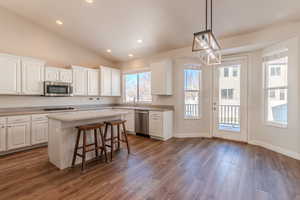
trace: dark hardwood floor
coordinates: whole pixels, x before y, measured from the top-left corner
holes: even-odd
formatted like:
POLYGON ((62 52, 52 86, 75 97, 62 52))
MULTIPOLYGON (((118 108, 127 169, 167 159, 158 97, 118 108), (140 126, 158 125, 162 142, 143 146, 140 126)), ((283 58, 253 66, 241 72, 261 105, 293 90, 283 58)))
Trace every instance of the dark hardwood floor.
POLYGON ((210 200, 300 200, 300 162, 295 160, 259 147, 215 139, 172 139, 166 142, 156 141, 142 137, 130 136, 130 142, 132 149, 132 154, 128 158, 126 149, 117 152, 113 162, 108 164, 101 162, 88 164, 88 171, 81 175, 79 167, 60 171, 48 162, 47 148, 41 148, 0 158, 0 199, 11 200, 19 199, 38 200, 75 199, 96 200, 100 199, 133 200, 139 199, 156 200, 170 199, 187 200, 199 199, 210 200))

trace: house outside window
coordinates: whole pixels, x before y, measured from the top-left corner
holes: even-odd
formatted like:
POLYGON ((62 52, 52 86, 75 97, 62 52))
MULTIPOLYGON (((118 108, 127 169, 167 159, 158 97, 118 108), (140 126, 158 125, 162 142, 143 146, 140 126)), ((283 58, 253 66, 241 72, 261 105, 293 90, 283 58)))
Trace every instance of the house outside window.
POLYGON ((234 89, 221 89, 221 98, 224 99, 233 99, 234 93, 234 89))
POLYGON ((229 68, 224 68, 224 77, 229 77, 229 68))
POLYGON ((286 127, 288 124, 288 64, 288 50, 284 50, 279 52, 263 57, 264 73, 265 75, 264 79, 265 105, 265 119, 268 124, 282 127, 286 127))

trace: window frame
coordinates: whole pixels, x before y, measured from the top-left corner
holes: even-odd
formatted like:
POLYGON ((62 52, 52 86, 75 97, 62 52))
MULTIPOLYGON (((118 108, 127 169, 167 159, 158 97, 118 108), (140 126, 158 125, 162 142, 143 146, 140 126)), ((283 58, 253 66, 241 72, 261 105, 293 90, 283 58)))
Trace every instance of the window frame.
POLYGON ((150 69, 148 69, 146 70, 135 71, 127 72, 122 73, 122 87, 123 89, 122 96, 123 94, 122 101, 125 104, 133 105, 131 104, 152 104, 153 100, 152 93, 151 96, 151 101, 140 101, 139 94, 139 74, 149 72, 151 77, 150 84, 150 93, 151 91, 151 85, 152 77, 152 73, 150 69), (125 76, 130 74, 136 74, 137 76, 137 97, 135 102, 133 101, 127 102, 126 99, 126 81, 125 76))
MULTIPOLYGON (((288 114, 289 112, 289 100, 288 96, 289 92, 289 83, 288 85, 289 79, 289 56, 288 52, 289 52, 287 48, 285 48, 274 52, 263 55, 263 59, 265 57, 272 57, 276 55, 281 52, 286 52, 286 56, 281 57, 287 57, 287 82, 285 86, 273 87, 267 87, 269 79, 268 78, 272 77, 271 73, 271 69, 269 72, 267 69, 268 65, 267 64, 268 61, 263 61, 262 66, 263 64, 263 84, 264 110, 264 121, 265 125, 278 128, 282 128, 286 129, 288 128, 289 120, 288 114), (269 91, 274 90, 279 90, 279 96, 280 94, 280 90, 284 90, 286 89, 287 91, 287 95, 285 96, 287 104, 287 123, 282 123, 274 121, 269 121, 268 118, 268 108, 269 104, 268 101, 269 95, 269 91)), ((276 97, 276 92, 275 94, 275 99, 276 97)), ((282 69, 281 72, 279 73, 282 73, 282 69)))
POLYGON ((203 116, 202 111, 202 102, 203 104, 202 95, 202 76, 203 70, 199 68, 191 67, 187 67, 183 69, 183 116, 184 120, 198 120, 202 119, 203 116), (194 117, 187 116, 186 113, 186 109, 185 96, 186 92, 198 92, 198 116, 194 117), (200 75, 199 76, 199 90, 186 90, 185 87, 185 70, 198 70, 200 75))

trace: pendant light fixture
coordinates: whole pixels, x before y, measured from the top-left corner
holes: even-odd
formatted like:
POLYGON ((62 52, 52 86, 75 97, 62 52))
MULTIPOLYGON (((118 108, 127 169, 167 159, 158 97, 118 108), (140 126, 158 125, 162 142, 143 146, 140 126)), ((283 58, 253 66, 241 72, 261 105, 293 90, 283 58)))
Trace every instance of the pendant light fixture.
POLYGON ((220 64, 221 62, 221 54, 220 50, 221 50, 220 46, 215 36, 214 36, 212 28, 213 28, 213 0, 210 1, 210 27, 208 27, 208 0, 206 0, 206 11, 205 9, 206 19, 205 17, 206 23, 205 30, 200 32, 194 33, 192 52, 199 52, 201 61, 206 65, 211 65, 220 64))

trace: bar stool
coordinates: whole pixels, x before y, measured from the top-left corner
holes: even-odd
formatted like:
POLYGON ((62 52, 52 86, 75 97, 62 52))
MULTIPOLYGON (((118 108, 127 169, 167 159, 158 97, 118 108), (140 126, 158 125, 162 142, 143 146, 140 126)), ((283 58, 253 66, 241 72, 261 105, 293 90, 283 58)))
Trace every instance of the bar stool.
POLYGON ((88 152, 95 151, 96 157, 97 158, 99 158, 98 150, 101 149, 101 156, 102 156, 104 151, 105 156, 105 160, 107 163, 107 153, 105 143, 104 135, 102 131, 102 127, 105 125, 100 123, 98 124, 94 124, 84 125, 76 127, 78 131, 77 133, 77 137, 76 141, 75 146, 72 163, 72 167, 74 167, 76 160, 77 156, 81 157, 82 158, 82 162, 81 171, 85 171, 86 167, 86 153, 88 152), (87 135, 86 131, 94 131, 94 143, 88 144, 87 143, 87 135), (98 142, 97 133, 97 129, 99 129, 101 141, 102 144, 99 146, 98 142), (82 132, 83 134, 83 139, 82 146, 79 146, 80 138, 82 132), (79 154, 77 150, 82 149, 82 154, 79 154), (94 146, 93 148, 88 148, 91 147, 94 146))
POLYGON ((114 121, 109 121, 105 122, 105 133, 104 137, 106 142, 108 141, 111 143, 109 144, 105 144, 105 146, 109 147, 111 150, 110 156, 112 162, 114 147, 114 145, 117 144, 117 150, 121 149, 120 148, 120 142, 126 143, 127 149, 128 154, 130 154, 130 148, 128 140, 128 138, 125 126, 126 120, 112 120, 114 121), (107 138, 108 131, 108 127, 110 127, 111 133, 110 138, 107 138), (117 126, 117 136, 114 136, 114 126, 117 126), (123 132, 121 132, 122 136, 124 136, 124 139, 120 137, 120 126, 122 126, 123 132))

